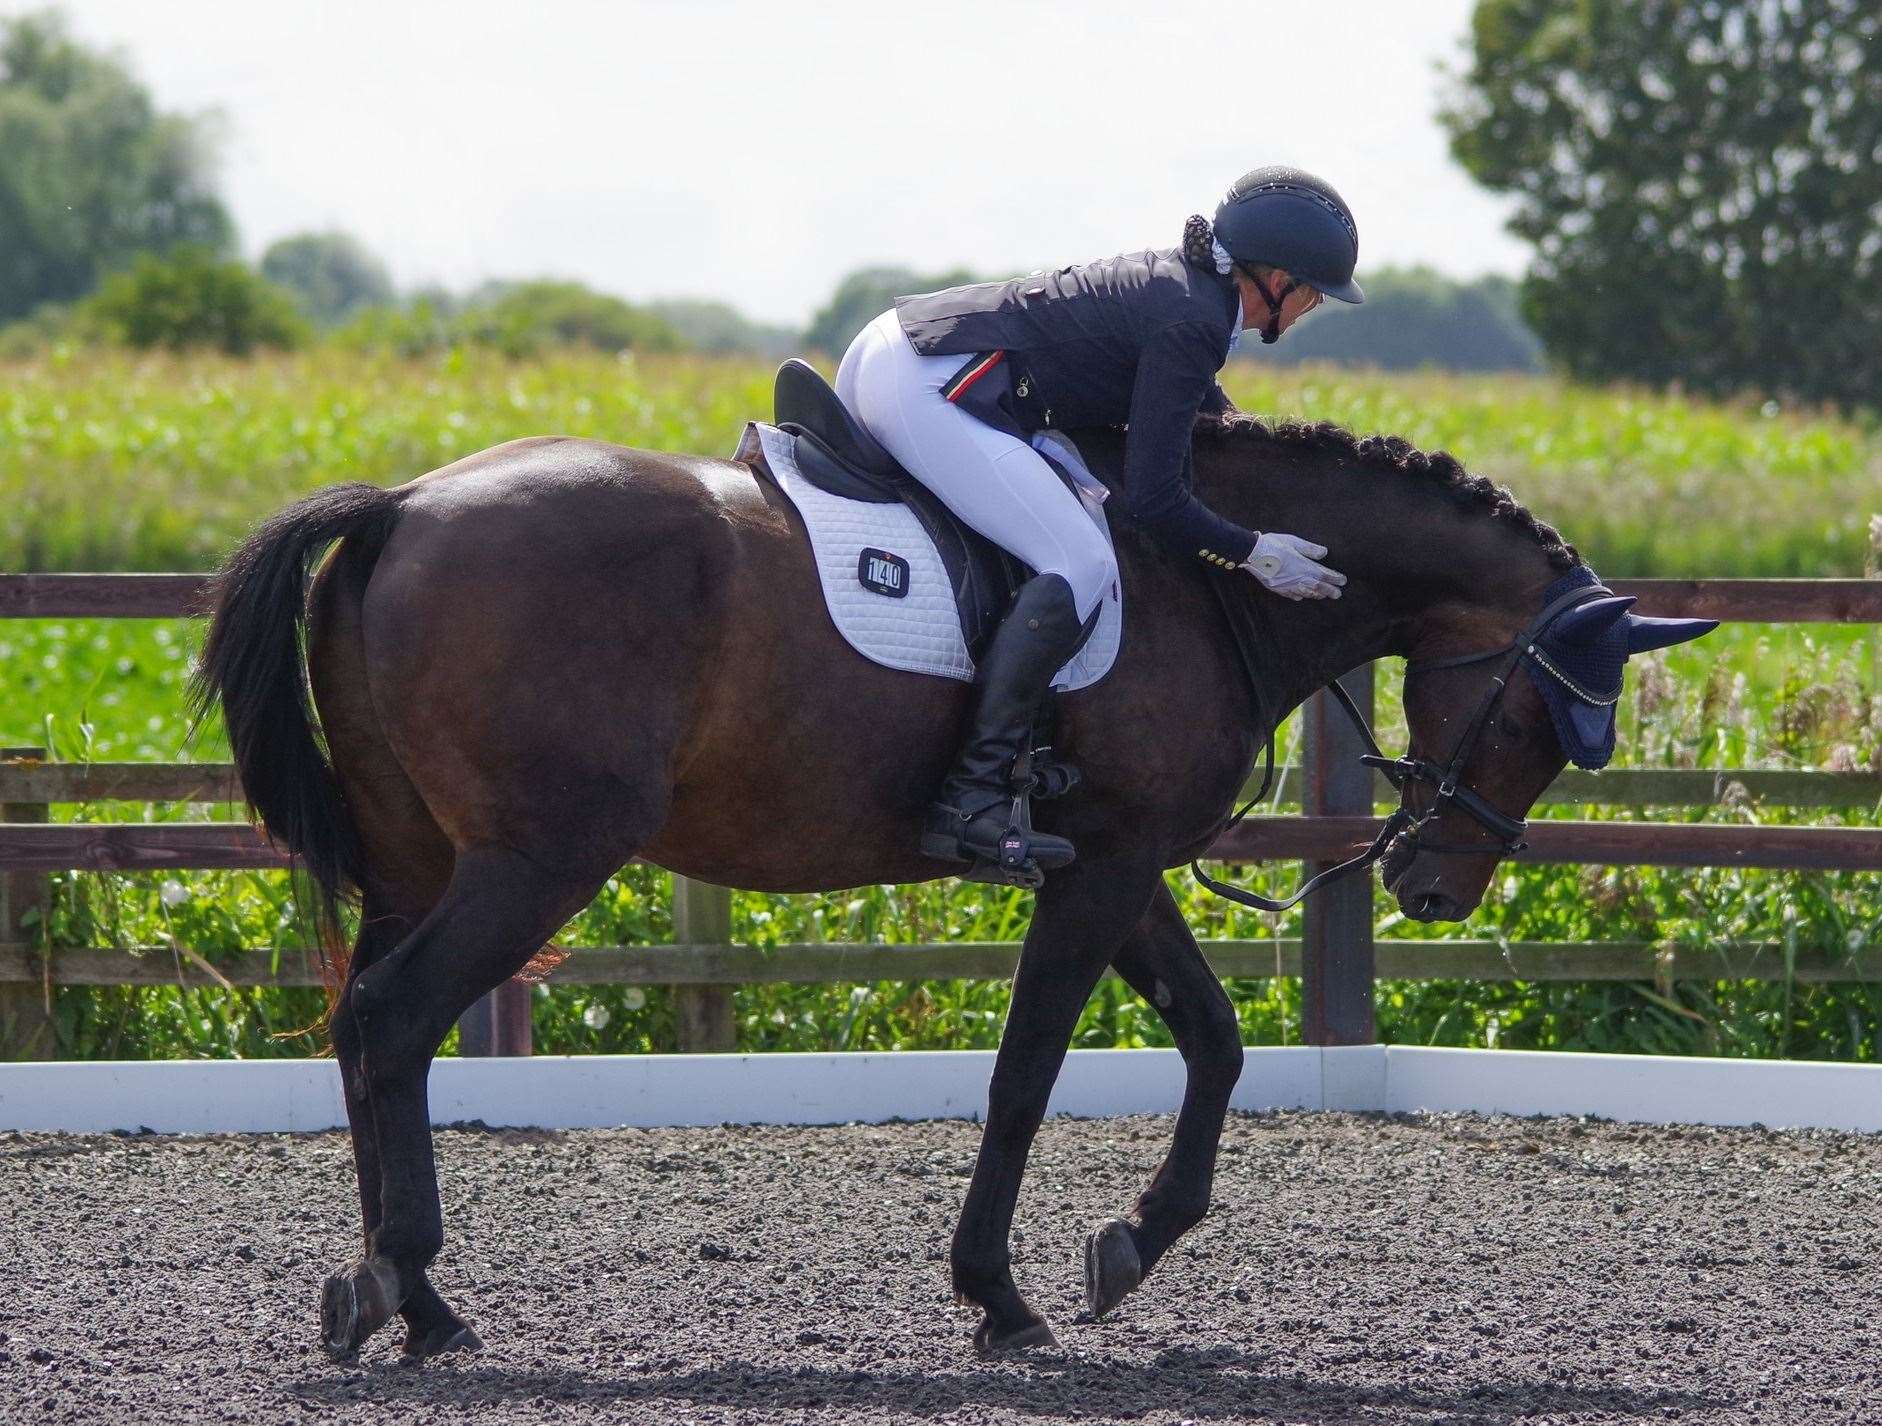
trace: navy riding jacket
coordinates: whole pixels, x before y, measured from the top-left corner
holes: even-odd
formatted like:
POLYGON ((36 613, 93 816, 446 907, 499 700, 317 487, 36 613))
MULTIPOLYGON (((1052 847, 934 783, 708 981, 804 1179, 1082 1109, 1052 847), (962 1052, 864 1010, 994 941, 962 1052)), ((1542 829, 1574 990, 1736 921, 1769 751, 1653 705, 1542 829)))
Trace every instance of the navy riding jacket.
MULTIPOLYGON (((1177 249, 1132 253, 1005 281, 969 285, 896 300, 899 322, 915 350, 925 355, 1007 353, 1005 377, 1025 399, 1011 404, 1021 428, 1128 425, 1123 495, 1126 511, 1178 552, 1221 566, 1239 564, 1251 553, 1256 536, 1203 506, 1193 493, 1192 425, 1199 411, 1230 409, 1216 378, 1227 357, 1240 299, 1231 277, 1185 261, 1177 249)), ((986 419, 979 401, 960 400, 961 405, 986 419)))

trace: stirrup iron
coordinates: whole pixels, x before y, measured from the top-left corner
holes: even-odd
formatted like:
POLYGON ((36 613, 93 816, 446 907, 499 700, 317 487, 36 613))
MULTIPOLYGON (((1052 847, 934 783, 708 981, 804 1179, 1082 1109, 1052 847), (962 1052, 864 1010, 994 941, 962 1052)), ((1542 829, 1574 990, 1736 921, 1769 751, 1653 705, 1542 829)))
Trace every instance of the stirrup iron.
POLYGON ((1017 787, 1010 806, 1007 826, 999 841, 999 858, 995 866, 1000 877, 1007 884, 1035 889, 1043 884, 1044 874, 1029 853, 1030 811, 1030 785, 1017 787))

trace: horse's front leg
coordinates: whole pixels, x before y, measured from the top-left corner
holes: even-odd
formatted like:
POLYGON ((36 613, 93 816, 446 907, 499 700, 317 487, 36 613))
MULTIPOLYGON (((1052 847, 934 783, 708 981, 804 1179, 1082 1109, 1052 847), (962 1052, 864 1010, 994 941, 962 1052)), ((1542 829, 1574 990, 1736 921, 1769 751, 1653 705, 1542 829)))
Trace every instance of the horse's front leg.
POLYGON ((1057 1343, 1047 1322, 1025 1302, 1012 1279, 1008 1238, 1026 1160, 1079 1016, 1100 974, 1122 940, 1139 921, 1161 875, 1155 861, 1079 863, 1052 873, 1040 891, 1015 978, 1008 1018, 991 1080, 987 1116, 977 1163, 952 1244, 952 1281, 958 1299, 980 1306, 985 1314, 974 1338, 981 1352, 1057 1343))
POLYGON ((1242 1069, 1243 1057, 1238 1018, 1218 979, 1202 955, 1167 884, 1160 882, 1146 915, 1111 960, 1118 973, 1167 1022, 1187 1068, 1187 1085, 1169 1153, 1128 1219, 1108 1219, 1089 1236, 1084 1253, 1087 1309, 1100 1318, 1138 1285, 1176 1240, 1204 1217, 1208 1209, 1219 1139, 1230 1097, 1242 1069))

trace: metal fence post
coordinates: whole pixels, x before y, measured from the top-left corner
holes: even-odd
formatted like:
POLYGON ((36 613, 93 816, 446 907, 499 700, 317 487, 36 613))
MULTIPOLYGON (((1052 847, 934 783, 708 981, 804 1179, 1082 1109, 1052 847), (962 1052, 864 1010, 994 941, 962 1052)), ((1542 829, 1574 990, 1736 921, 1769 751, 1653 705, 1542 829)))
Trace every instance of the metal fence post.
MULTIPOLYGON (((721 1053, 735 1051, 737 1039, 733 986, 711 984, 683 984, 672 987, 676 1017, 677 1049, 689 1053, 721 1053)), ((731 942, 731 890, 673 875, 672 933, 676 944, 724 946, 731 942)))
MULTIPOLYGON (((56 1056, 56 1034, 48 1002, 50 991, 43 981, 0 984, 0 1060, 50 1060, 56 1056)), ((23 949, 40 948, 40 955, 27 955, 27 963, 45 967, 41 956, 50 952, 45 923, 50 904, 50 876, 43 872, 13 871, 0 874, 0 943, 18 943, 23 949)), ((49 807, 46 803, 0 803, 0 823, 48 823, 49 807)), ((44 747, 0 748, 0 762, 41 762, 47 757, 44 747)))
MULTIPOLYGON (((1372 872, 1339 881, 1307 900, 1303 916, 1302 989, 1303 1042, 1316 1045, 1351 1045, 1375 1043, 1372 872)), ((1330 693, 1319 692, 1304 707, 1302 811, 1308 815, 1371 815, 1374 781, 1372 771, 1356 760, 1367 749, 1330 693)), ((1339 680, 1369 720, 1373 709, 1373 667, 1368 664, 1339 680)), ((1305 873, 1313 876, 1330 863, 1307 863, 1305 873)))

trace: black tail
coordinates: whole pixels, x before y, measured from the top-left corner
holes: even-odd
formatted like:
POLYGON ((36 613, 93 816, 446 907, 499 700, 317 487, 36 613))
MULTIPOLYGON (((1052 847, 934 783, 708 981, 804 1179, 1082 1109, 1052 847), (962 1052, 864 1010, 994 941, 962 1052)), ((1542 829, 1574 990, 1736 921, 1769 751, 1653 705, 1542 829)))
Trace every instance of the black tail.
POLYGON ((350 482, 317 492, 269 519, 238 550, 212 584, 213 613, 205 647, 191 680, 190 703, 198 725, 217 701, 221 704, 235 763, 249 805, 275 843, 299 855, 315 886, 315 918, 330 967, 342 962, 339 903, 360 885, 359 842, 317 728, 304 656, 307 580, 315 558, 337 538, 361 539, 377 547, 390 533, 403 492, 350 482))

